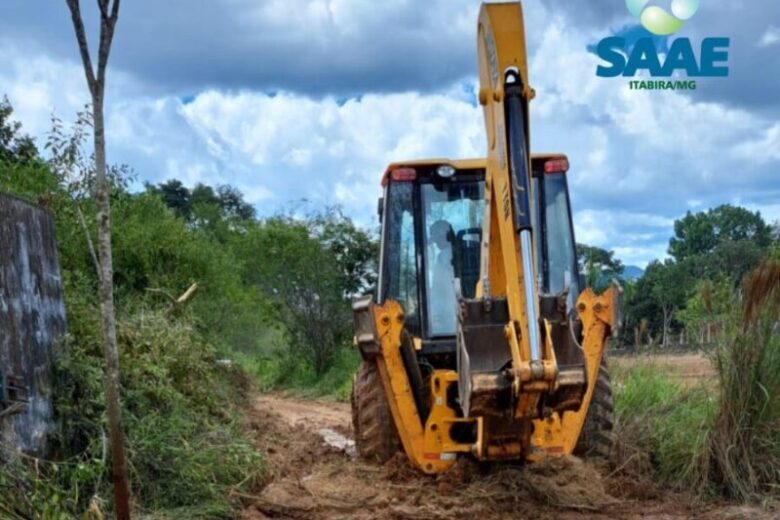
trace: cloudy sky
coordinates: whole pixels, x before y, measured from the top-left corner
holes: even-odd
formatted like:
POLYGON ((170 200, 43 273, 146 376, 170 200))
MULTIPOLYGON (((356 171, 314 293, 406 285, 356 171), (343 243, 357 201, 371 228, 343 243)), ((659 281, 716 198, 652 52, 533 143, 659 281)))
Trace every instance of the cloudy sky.
MULTIPOLYGON (((132 165, 141 183, 177 178, 190 185, 198 182, 237 185, 264 216, 306 200, 314 207, 337 204, 363 225, 372 226, 380 174, 389 161, 429 156, 472 157, 486 154, 482 112, 476 105, 476 19, 480 3, 470 0, 124 0, 110 64, 107 109, 110 162, 132 165)), ((572 165, 570 181, 578 240, 615 250, 625 263, 641 265, 664 255, 675 217, 723 203, 735 203, 760 211, 769 221, 780 220, 780 8, 778 0, 703 0, 699 12, 675 37, 689 36, 696 46, 704 36, 730 36, 730 78, 701 80, 693 93, 631 91, 625 78, 596 78, 597 57, 587 50, 603 37, 637 30, 623 0, 528 0, 524 2, 532 84, 538 94, 532 105, 532 149, 567 152, 572 165)), ((26 131, 43 142, 53 113, 68 121, 89 101, 65 0, 0 0, 0 95, 6 93, 26 131)), ((91 27, 96 27, 94 1, 82 0, 91 27)))

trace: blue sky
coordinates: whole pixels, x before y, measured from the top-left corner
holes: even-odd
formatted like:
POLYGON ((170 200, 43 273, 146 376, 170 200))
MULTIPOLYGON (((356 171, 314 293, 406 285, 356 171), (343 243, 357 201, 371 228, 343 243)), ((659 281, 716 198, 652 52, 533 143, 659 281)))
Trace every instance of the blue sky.
MULTIPOLYGON (((289 208, 305 198, 312 207, 337 204, 363 225, 373 225, 381 171, 392 160, 429 156, 472 157, 486 153, 481 111, 474 104, 478 2, 467 0, 266 0, 124 0, 111 61, 107 106, 109 161, 131 165, 141 181, 157 182, 176 177, 187 183, 234 184, 265 215, 289 208)), ((723 203, 735 203, 760 211, 770 222, 780 219, 780 5, 776 0, 703 0, 699 12, 677 36, 689 36, 695 43, 708 36, 731 37, 730 78, 700 81, 695 93, 630 91, 626 78, 604 79, 594 75, 598 59, 587 49, 602 38, 631 28, 634 23, 622 0, 531 0, 524 2, 532 84, 538 94, 531 107, 533 150, 567 152, 573 165, 570 180, 578 240, 614 250, 628 264, 642 265, 664 255, 675 217, 723 203)), ((67 121, 89 100, 65 1, 3 0, 0 4, 0 94, 7 94, 26 130, 43 142, 53 112, 67 121)), ((86 13, 95 13, 92 0, 81 0, 86 13)))

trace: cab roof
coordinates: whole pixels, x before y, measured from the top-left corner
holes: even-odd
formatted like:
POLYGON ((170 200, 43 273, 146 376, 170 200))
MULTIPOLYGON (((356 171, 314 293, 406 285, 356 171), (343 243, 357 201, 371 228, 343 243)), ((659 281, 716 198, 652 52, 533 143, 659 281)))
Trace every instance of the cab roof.
MULTIPOLYGON (((460 159, 438 158, 433 158, 429 159, 423 159, 394 162, 388 165, 382 177, 381 182, 383 186, 387 183, 390 173, 394 170, 401 168, 415 168, 447 165, 451 166, 457 170, 467 170, 482 169, 486 168, 486 158, 480 158, 460 159)), ((539 153, 531 153, 531 160, 567 159, 566 155, 562 153, 550 152, 543 152, 539 153)))

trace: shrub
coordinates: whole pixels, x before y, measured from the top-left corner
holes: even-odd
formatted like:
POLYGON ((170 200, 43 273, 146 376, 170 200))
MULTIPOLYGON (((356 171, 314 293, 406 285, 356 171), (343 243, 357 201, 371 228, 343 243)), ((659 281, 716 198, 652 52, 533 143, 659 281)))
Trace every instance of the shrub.
POLYGON ((236 359, 239 366, 254 379, 262 390, 287 390, 299 395, 314 396, 323 396, 345 401, 349 398, 352 386, 352 378, 360 361, 360 356, 356 349, 349 347, 341 347, 337 352, 333 364, 319 377, 311 365, 293 357, 284 349, 279 349, 267 355, 259 356, 239 354, 236 359))

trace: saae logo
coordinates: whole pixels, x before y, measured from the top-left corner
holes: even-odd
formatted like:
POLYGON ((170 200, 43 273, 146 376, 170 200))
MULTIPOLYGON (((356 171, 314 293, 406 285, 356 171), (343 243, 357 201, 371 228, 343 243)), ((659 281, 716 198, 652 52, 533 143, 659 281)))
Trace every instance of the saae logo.
MULTIPOLYGON (((637 39, 629 49, 627 39, 619 36, 609 37, 600 41, 596 48, 597 55, 606 63, 598 66, 597 75, 601 77, 634 77, 640 70, 646 70, 652 78, 660 77, 671 78, 676 71, 683 71, 689 78, 702 77, 728 77, 729 70, 727 65, 730 40, 724 37, 704 38, 701 43, 698 61, 689 38, 676 38, 671 44, 663 61, 659 55, 656 44, 657 37, 668 36, 680 30, 688 20, 694 16, 699 8, 700 0, 671 0, 671 13, 656 5, 648 5, 651 0, 625 0, 630 13, 638 18, 644 28, 656 36, 637 39)), ((695 81, 631 81, 631 88, 668 89, 682 88, 687 89, 696 89, 695 81)))
POLYGON ((626 0, 626 4, 628 9, 631 14, 640 19, 642 25, 650 32, 657 35, 670 35, 680 30, 686 21, 692 17, 698 9, 700 4, 699 0, 672 0, 671 5, 672 15, 662 8, 657 6, 648 6, 649 0, 626 0))

